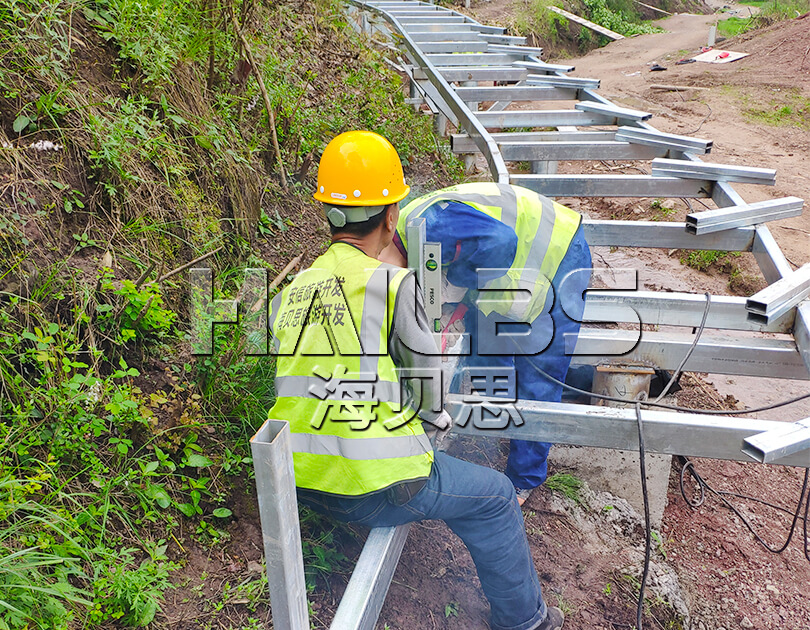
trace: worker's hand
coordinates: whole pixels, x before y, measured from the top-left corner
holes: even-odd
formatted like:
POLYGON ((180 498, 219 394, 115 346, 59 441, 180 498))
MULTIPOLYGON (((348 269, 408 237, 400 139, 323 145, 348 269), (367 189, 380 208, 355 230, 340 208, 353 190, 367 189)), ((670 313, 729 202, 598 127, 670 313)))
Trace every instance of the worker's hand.
POLYGON ((452 416, 445 410, 442 410, 441 414, 437 416, 435 420, 431 421, 431 424, 441 431, 448 431, 452 428, 453 422, 452 416))

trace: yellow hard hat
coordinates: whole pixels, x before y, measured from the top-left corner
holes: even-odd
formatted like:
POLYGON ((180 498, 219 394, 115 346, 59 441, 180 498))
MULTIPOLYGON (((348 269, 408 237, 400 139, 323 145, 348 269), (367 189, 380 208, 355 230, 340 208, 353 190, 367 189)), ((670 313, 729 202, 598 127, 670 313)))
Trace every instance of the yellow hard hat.
POLYGON ((406 185, 400 160, 396 150, 388 140, 374 132, 360 130, 343 133, 332 139, 323 152, 319 165, 315 199, 326 204, 340 206, 383 206, 401 201, 409 194, 410 187, 406 185))

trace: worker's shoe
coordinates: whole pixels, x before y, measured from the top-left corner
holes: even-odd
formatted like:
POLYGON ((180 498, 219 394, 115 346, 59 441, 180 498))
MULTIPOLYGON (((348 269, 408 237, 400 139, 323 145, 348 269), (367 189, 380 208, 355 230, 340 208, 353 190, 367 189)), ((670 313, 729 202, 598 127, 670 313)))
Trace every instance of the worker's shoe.
POLYGON ((518 502, 521 507, 530 496, 534 489, 535 488, 531 488, 525 489, 515 488, 516 493, 518 502))
POLYGON ((547 614, 545 619, 535 630, 559 630, 562 628, 564 620, 564 614, 558 607, 547 607, 547 614))

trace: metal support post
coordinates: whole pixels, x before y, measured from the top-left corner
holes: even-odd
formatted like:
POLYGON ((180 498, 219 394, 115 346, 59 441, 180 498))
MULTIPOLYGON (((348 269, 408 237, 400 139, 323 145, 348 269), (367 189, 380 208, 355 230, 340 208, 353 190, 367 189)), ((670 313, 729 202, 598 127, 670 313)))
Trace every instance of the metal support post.
POLYGON ((289 426, 287 422, 272 419, 266 421, 250 441, 255 473, 267 574, 274 628, 278 630, 309 630, 309 622, 294 474, 289 426))
POLYGON ((434 115, 433 123, 434 125, 434 133, 441 137, 446 137, 447 133, 447 127, 448 119, 446 115, 440 111, 434 115))

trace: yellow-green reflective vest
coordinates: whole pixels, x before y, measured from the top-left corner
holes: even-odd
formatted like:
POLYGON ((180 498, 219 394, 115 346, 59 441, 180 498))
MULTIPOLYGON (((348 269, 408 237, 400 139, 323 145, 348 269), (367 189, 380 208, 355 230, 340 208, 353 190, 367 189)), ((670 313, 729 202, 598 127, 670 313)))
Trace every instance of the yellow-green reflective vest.
POLYGON ((485 314, 496 312, 517 321, 533 321, 542 313, 550 284, 581 222, 581 215, 570 209, 528 189, 513 185, 490 183, 470 183, 453 186, 426 195, 409 203, 400 213, 397 232, 407 250, 407 224, 410 219, 421 216, 431 205, 445 201, 456 201, 464 203, 501 222, 514 230, 518 239, 515 259, 506 274, 486 282, 480 288, 482 292, 476 306, 485 314), (531 290, 531 299, 525 300, 516 290, 531 290))
POLYGON ((268 417, 288 421, 290 426, 296 486, 333 494, 356 496, 379 491, 396 484, 429 477, 433 459, 433 448, 412 408, 400 406, 400 385, 395 365, 386 348, 398 291, 409 271, 374 260, 350 244, 335 243, 272 301, 269 316, 273 347, 277 355, 276 401, 268 417))

